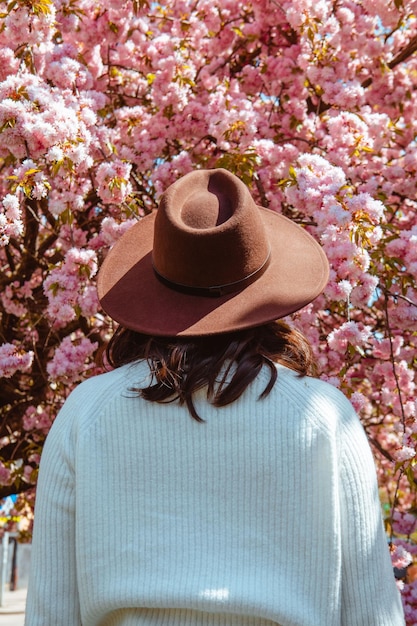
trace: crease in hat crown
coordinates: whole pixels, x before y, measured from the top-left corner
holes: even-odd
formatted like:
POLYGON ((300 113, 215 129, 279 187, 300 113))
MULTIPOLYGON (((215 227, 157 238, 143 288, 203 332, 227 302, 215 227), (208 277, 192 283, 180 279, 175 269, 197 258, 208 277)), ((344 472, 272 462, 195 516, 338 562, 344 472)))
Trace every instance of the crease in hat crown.
POLYGON ((270 245, 258 208, 245 184, 230 172, 221 168, 210 170, 197 170, 189 173, 175 182, 162 194, 155 219, 152 261, 156 276, 174 288, 209 289, 229 285, 232 291, 242 288, 252 281, 266 269, 270 253, 270 245))

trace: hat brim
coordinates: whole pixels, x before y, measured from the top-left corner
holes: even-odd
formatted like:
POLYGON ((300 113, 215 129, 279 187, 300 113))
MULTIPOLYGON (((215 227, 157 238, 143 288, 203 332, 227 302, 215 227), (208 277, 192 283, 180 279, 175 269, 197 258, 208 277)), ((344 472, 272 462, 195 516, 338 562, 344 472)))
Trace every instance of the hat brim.
POLYGON ((258 207, 271 244, 271 258, 268 268, 260 278, 239 292, 218 297, 188 295, 167 287, 156 277, 152 265, 153 230, 156 211, 142 219, 122 236, 109 252, 103 263, 98 276, 98 295, 103 310, 113 319, 125 327, 148 335, 163 336, 196 336, 223 333, 261 325, 286 316, 302 308, 315 299, 325 288, 329 275, 328 261, 321 247, 307 231, 284 216, 268 209, 258 207))

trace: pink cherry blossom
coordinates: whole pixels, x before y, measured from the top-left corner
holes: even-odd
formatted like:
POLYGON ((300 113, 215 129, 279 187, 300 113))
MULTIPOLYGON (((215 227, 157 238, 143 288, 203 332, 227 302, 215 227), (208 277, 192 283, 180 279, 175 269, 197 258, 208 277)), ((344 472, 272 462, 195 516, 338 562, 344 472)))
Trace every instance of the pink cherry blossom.
MULTIPOLYGON (((11 492, 36 475, 37 459, 49 426, 70 389, 81 379, 98 371, 93 360, 115 327, 99 308, 96 293, 96 271, 110 246, 137 221, 157 208, 160 195, 175 179, 196 168, 225 167, 245 180, 257 203, 296 221, 320 242, 331 263, 330 280, 323 294, 288 320, 305 333, 312 344, 321 376, 349 397, 373 443, 381 497, 391 511, 394 544, 417 511, 415 457, 417 434, 416 388, 417 330, 417 146, 417 79, 414 50, 417 1, 301 0, 253 0, 244 4, 231 0, 179 0, 162 3, 102 1, 99 6, 86 0, 56 1, 39 10, 38 3, 6 3, 0 18, 0 323, 1 327, 0 366, 6 405, 17 441, 30 442, 30 452, 10 454, 10 431, 0 430, 0 483, 11 492)), ((410 579, 401 585, 408 626, 417 623, 417 584, 410 579)), ((412 536, 403 547, 417 563, 412 536)))
POLYGON ((391 553, 391 557, 393 562, 394 567, 401 569, 407 567, 412 561, 412 557, 410 553, 401 545, 393 545, 393 549, 391 553))
POLYGON ((0 344, 0 377, 10 378, 12 376, 18 371, 25 372, 29 370, 32 364, 34 356, 33 351, 22 351, 15 345, 9 343, 0 344))
POLYGON ((132 189, 129 179, 131 165, 120 161, 110 163, 103 163, 99 165, 96 175, 98 187, 97 191, 103 202, 110 203, 121 204, 128 196, 132 189))
POLYGON ((14 195, 8 194, 2 199, 2 207, 0 210, 0 245, 6 245, 10 242, 10 237, 17 237, 23 234, 24 228, 20 206, 18 198, 14 195))
POLYGON ((67 383, 78 381, 85 374, 88 369, 87 360, 93 354, 97 347, 97 343, 90 341, 87 337, 75 338, 73 339, 67 335, 63 340, 58 348, 56 349, 52 358, 49 362, 47 367, 47 371, 52 381, 63 380, 67 383))

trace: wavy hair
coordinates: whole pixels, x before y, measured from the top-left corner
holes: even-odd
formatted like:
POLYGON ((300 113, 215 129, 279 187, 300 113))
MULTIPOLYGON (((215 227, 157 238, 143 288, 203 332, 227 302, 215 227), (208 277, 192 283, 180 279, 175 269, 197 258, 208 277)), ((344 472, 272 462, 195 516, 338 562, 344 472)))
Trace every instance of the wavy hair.
POLYGON ((272 389, 277 379, 276 363, 282 364, 302 375, 316 376, 316 367, 311 347, 303 334, 279 320, 261 326, 228 333, 195 337, 165 337, 149 336, 121 327, 117 329, 106 348, 106 357, 112 367, 117 367, 140 360, 147 360, 152 378, 148 387, 130 389, 148 401, 163 403, 177 401, 187 407, 192 417, 198 421, 203 421, 197 413, 193 400, 193 394, 200 389, 207 388, 207 400, 216 407, 228 405, 240 397, 265 365, 269 371, 269 380, 259 399, 266 397, 272 389))

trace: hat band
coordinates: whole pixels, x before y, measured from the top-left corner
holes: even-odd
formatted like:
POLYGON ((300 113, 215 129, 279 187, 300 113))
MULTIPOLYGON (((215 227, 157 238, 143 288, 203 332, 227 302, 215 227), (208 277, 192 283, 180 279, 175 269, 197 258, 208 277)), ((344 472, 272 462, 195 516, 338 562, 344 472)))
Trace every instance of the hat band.
POLYGON ((260 267, 252 273, 240 280, 225 284, 208 287, 201 287, 186 285, 172 281, 160 274, 153 264, 153 269, 158 280, 167 287, 188 295, 211 297, 219 297, 240 291, 256 281, 263 275, 270 263, 271 254, 269 250, 266 260, 260 267))

